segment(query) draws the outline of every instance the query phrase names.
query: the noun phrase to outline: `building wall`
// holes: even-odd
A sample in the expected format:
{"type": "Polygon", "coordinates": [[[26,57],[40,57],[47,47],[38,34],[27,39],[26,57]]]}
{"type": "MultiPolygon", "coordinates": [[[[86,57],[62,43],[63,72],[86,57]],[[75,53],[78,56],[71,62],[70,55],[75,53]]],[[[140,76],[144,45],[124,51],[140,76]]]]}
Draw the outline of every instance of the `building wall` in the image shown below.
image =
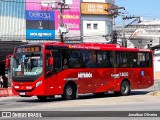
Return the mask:
{"type": "MultiPolygon", "coordinates": [[[[125,27],[125,38],[128,39],[128,45],[126,46],[131,47],[148,48],[148,44],[149,45],[152,47],[156,45],[159,45],[160,43],[160,20],[143,20],[139,23],[134,23],[133,25],[129,25],[125,27]]],[[[117,26],[116,29],[119,33],[119,34],[123,35],[123,27],[121,26],[117,26]]]]}
{"type": "Polygon", "coordinates": [[[101,16],[96,16],[98,17],[92,16],[86,16],[84,17],[83,15],[82,22],[83,27],[82,25],[82,27],[83,31],[82,29],[83,41],[86,42],[107,42],[104,36],[104,35],[109,34],[111,33],[112,25],[112,19],[101,16]]]}
{"type": "MultiPolygon", "coordinates": [[[[81,5],[81,36],[83,36],[83,42],[103,42],[107,43],[109,41],[103,36],[105,36],[111,33],[112,29],[112,20],[113,20],[111,15],[106,11],[104,10],[111,7],[111,4],[108,3],[107,4],[105,0],[100,0],[101,2],[101,3],[97,0],[99,2],[95,2],[96,1],[94,0],[94,2],[92,1],[85,3],[87,2],[82,2],[81,5]]],[[[86,1],[88,0],[84,0],[86,1]]]]}
{"type": "Polygon", "coordinates": [[[153,57],[154,61],[153,64],[154,62],[154,78],[156,79],[160,79],[160,66],[159,68],[160,64],[160,50],[159,49],[155,49],[157,50],[154,50],[154,59],[153,57]]]}
{"type": "MultiPolygon", "coordinates": [[[[42,38],[41,40],[43,34],[42,29],[46,29],[48,34],[44,34],[47,35],[50,33],[48,31],[54,30],[54,39],[59,39],[59,31],[58,27],[60,19],[59,18],[59,12],[58,10],[54,10],[51,8],[55,7],[55,2],[60,1],[58,0],[17,0],[15,1],[9,1],[11,2],[4,1],[0,1],[0,37],[1,41],[26,41],[27,38],[30,41],[34,40],[38,41],[45,40],[45,36],[43,40],[42,38]],[[46,19],[38,17],[37,15],[42,13],[46,15],[46,14],[50,14],[50,16],[53,12],[55,17],[54,19],[46,19]],[[47,1],[50,3],[48,4],[42,4],[42,1],[47,1]],[[36,12],[34,15],[30,16],[29,12],[36,12]],[[32,34],[34,37],[28,35],[32,34]],[[49,27],[49,25],[52,26],[53,24],[53,27],[49,27]],[[54,22],[54,24],[52,23],[50,22],[54,22]]],[[[71,9],[67,11],[64,12],[64,23],[68,25],[69,27],[69,33],[63,36],[70,39],[80,39],[80,36],[84,34],[84,36],[91,34],[91,36],[96,33],[98,35],[104,35],[110,33],[111,29],[112,20],[111,16],[109,16],[103,13],[94,15],[90,14],[85,15],[81,15],[81,2],[89,2],[104,3],[102,4],[109,3],[114,3],[114,0],[66,0],[66,3],[68,3],[71,9]],[[88,33],[86,27],[85,29],[86,23],[87,22],[89,22],[90,20],[91,24],[97,23],[98,27],[97,29],[93,29],[91,33],[88,33]],[[83,32],[83,27],[85,28],[83,32]],[[84,23],[85,25],[82,24],[84,23]]],[[[105,9],[100,6],[100,10],[104,10],[105,9]]],[[[101,37],[102,41],[106,39],[103,37],[101,37]]]]}
{"type": "Polygon", "coordinates": [[[0,1],[0,39],[4,41],[10,41],[25,40],[25,30],[26,26],[25,21],[25,3],[24,1],[26,0],[16,0],[16,2],[12,2],[0,1]]]}

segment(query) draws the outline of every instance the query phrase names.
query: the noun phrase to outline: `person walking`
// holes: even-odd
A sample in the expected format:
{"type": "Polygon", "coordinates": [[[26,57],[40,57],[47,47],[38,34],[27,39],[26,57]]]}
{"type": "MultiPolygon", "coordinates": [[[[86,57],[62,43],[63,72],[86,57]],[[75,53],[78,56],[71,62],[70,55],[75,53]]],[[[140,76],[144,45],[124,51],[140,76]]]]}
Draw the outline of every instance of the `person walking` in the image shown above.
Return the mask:
{"type": "Polygon", "coordinates": [[[6,76],[2,76],[3,82],[3,88],[8,88],[8,78],[6,76]]]}
{"type": "Polygon", "coordinates": [[[1,74],[0,76],[0,86],[2,89],[3,85],[3,79],[1,74]]]}

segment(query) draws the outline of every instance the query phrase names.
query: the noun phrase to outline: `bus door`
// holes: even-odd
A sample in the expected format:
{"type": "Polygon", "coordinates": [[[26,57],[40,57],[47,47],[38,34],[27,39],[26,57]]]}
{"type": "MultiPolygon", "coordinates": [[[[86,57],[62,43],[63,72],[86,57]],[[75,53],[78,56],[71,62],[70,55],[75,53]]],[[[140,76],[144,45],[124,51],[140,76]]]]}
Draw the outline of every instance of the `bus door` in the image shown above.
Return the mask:
{"type": "Polygon", "coordinates": [[[59,73],[62,69],[61,60],[62,62],[61,57],[62,55],[61,50],[61,49],[49,47],[51,48],[48,50],[46,50],[45,63],[45,76],[46,78],[45,83],[48,89],[49,90],[47,91],[52,93],[53,91],[53,90],[51,91],[51,88],[55,88],[53,89],[57,91],[55,92],[58,92],[60,83],[58,79],[59,78],[58,74],[59,76],[59,73]]]}

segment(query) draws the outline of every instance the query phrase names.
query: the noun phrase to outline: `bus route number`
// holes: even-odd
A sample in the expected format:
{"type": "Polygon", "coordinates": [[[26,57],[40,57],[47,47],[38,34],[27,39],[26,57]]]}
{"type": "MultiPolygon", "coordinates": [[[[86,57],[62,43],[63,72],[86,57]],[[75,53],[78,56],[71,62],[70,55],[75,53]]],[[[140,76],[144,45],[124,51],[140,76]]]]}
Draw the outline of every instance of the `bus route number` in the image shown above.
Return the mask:
{"type": "Polygon", "coordinates": [[[121,72],[119,73],[121,77],[123,77],[128,76],[128,72],[121,72]]]}

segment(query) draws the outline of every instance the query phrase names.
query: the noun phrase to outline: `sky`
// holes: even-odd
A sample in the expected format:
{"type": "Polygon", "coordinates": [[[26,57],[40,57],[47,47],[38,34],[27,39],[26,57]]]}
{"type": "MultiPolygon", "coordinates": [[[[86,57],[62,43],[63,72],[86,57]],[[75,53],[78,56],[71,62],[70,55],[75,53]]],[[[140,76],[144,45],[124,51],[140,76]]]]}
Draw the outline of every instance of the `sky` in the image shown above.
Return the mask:
{"type": "MultiPolygon", "coordinates": [[[[126,11],[120,10],[118,11],[120,12],[124,12],[125,14],[123,15],[127,16],[131,16],[129,15],[134,16],[132,15],[137,16],[139,16],[143,18],[144,20],[148,20],[159,19],[160,21],[160,0],[115,0],[115,4],[119,6],[117,7],[125,7],[126,11]]],[[[120,14],[120,16],[116,18],[116,25],[121,25],[122,23],[122,14],[120,14]]]]}

